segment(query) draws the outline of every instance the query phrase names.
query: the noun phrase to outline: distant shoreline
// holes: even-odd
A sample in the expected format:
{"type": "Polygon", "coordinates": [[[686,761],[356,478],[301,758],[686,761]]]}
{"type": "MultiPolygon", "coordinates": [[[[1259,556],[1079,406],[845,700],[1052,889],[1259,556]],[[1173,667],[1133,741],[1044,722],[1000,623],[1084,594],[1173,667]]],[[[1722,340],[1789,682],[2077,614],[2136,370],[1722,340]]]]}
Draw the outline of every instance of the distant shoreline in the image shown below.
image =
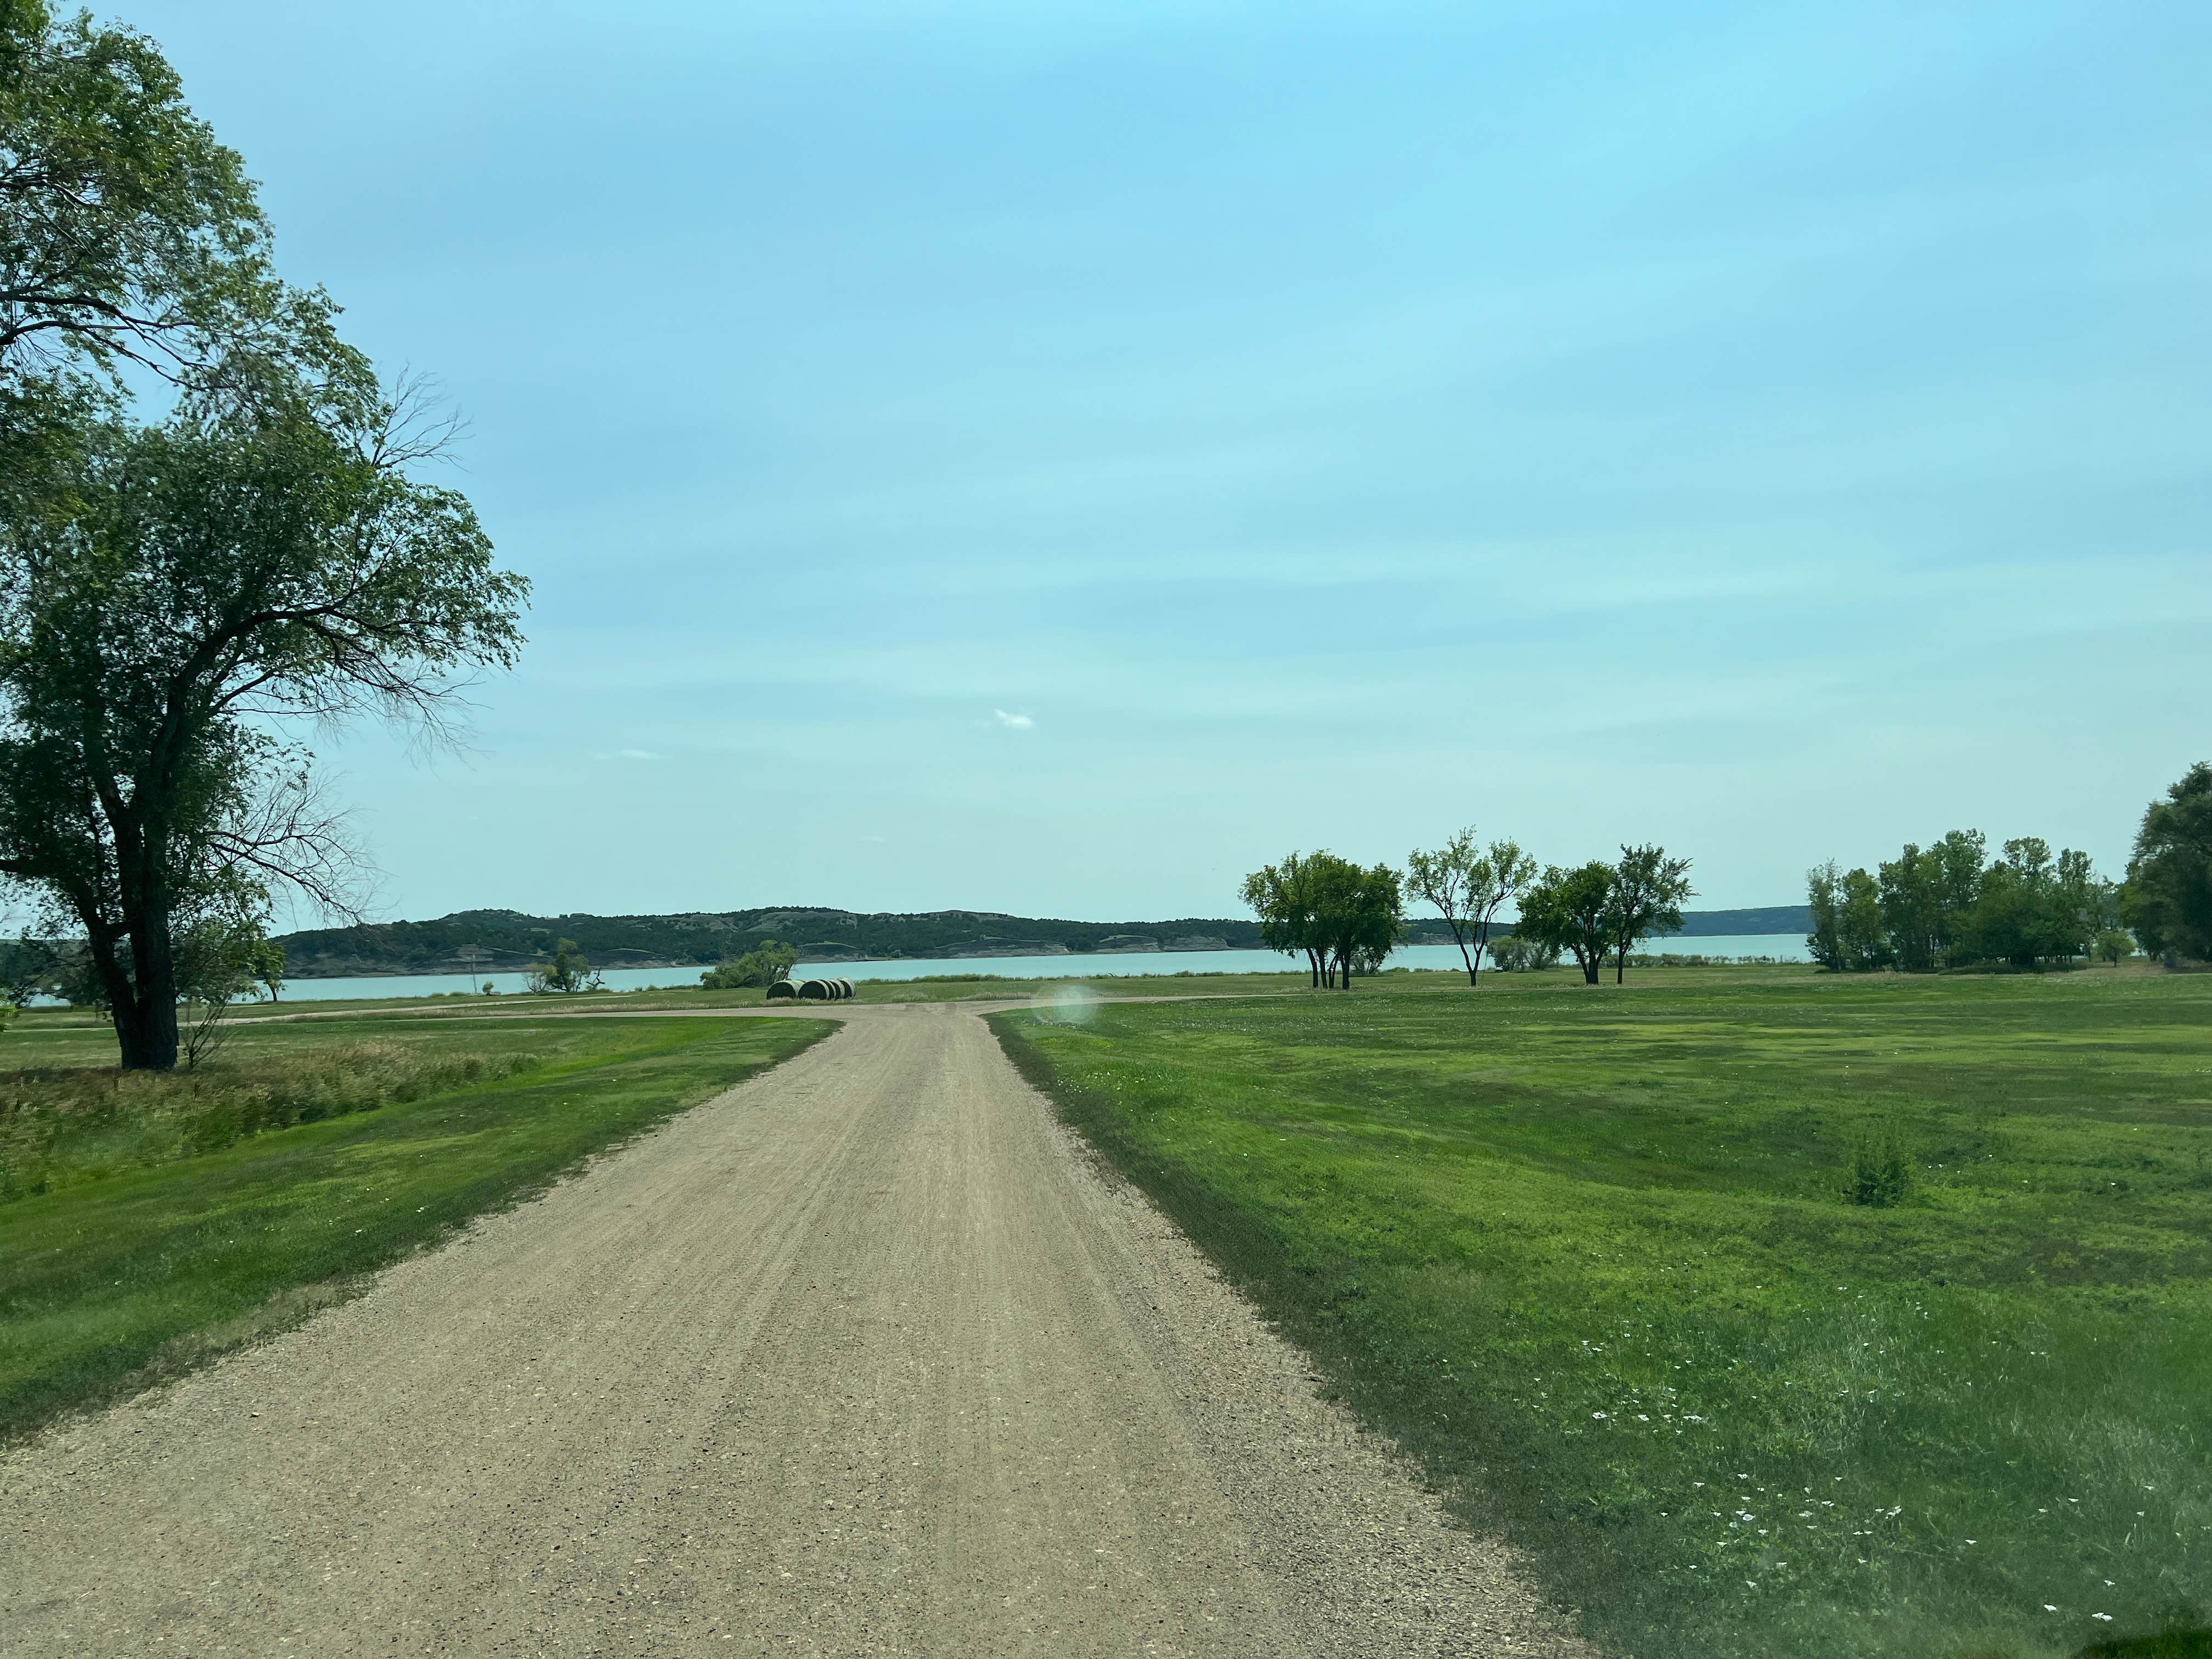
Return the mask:
{"type": "MultiPolygon", "coordinates": [[[[511,912],[469,912],[426,923],[376,924],[283,936],[292,981],[483,975],[525,972],[562,938],[575,939],[593,966],[605,970],[702,970],[770,937],[793,934],[803,961],[814,964],[925,962],[1073,956],[1195,955],[1261,948],[1255,923],[1244,919],[1183,919],[1164,923],[1083,924],[968,912],[871,916],[848,911],[744,911],[712,916],[528,918],[511,912]],[[680,954],[624,946],[613,939],[677,927],[720,933],[713,950],[680,954]],[[861,939],[805,939],[806,932],[963,932],[987,925],[993,931],[902,950],[861,939]],[[456,939],[443,951],[436,948],[457,933],[513,936],[526,931],[546,936],[534,949],[495,948],[472,965],[447,952],[475,941],[456,939]],[[396,961],[379,947],[414,947],[416,959],[396,961]]],[[[1685,927],[1665,939],[1801,934],[1810,927],[1807,906],[1797,905],[1685,913],[1685,927]]],[[[1444,924],[1431,916],[1412,921],[1405,945],[1449,945],[1455,942],[1444,924]]],[[[1510,936],[1510,924],[1491,930],[1492,939],[1510,936]]]]}

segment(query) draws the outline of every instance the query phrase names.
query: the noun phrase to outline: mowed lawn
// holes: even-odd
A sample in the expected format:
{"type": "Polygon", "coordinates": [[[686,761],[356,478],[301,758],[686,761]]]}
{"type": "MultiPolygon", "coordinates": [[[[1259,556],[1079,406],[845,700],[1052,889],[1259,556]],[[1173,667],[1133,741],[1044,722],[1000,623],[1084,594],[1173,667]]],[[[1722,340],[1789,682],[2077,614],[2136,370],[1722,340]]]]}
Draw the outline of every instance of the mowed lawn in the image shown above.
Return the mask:
{"type": "MultiPolygon", "coordinates": [[[[253,1135],[204,1156],[125,1120],[78,1141],[55,1189],[0,1202],[0,1440],[25,1432],[65,1410],[115,1398],[351,1293],[371,1271],[447,1237],[476,1216],[534,1193],[587,1158],[792,1054],[835,1028],[816,1019],[611,1019],[493,1016],[472,1019],[362,1017],[244,1024],[198,1084],[214,1102],[241,1075],[313,1076],[324,1060],[364,1054],[397,1077],[444,1078],[456,1060],[480,1055],[489,1080],[253,1135]]],[[[103,1027],[32,1016],[0,1040],[0,1109],[76,1069],[113,1066],[113,1036],[103,1027]]],[[[199,1133],[208,1113],[179,1120],[199,1133]]]]}
{"type": "Polygon", "coordinates": [[[2103,970],[2065,975],[1832,979],[1796,969],[1632,970],[1628,987],[1585,988],[1560,976],[1488,976],[1480,991],[1372,981],[1351,994],[1099,1006],[1077,1024],[1024,1012],[994,1016],[1011,1054],[1123,1170],[1160,1200],[1293,1337],[1364,1419],[1400,1437],[1468,1519],[1522,1546],[1547,1587],[1612,1649],[1637,1656],[2050,1656],[2202,1625],[2212,1606],[2212,977],[2103,970]],[[1920,1170],[1919,1191],[1898,1208],[1858,1207],[1842,1194],[1855,1139],[1898,1134],[1920,1170]]]}

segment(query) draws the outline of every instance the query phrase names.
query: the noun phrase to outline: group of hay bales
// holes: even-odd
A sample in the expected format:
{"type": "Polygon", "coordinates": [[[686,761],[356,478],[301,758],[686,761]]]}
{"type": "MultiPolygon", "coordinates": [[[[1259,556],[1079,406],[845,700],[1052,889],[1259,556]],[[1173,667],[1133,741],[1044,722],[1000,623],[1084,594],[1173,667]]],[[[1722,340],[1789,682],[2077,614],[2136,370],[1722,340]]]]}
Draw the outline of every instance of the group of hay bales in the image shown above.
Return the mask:
{"type": "Polygon", "coordinates": [[[849,980],[811,978],[796,983],[788,980],[779,981],[769,987],[767,994],[769,1000],[800,1000],[830,1001],[850,1000],[855,996],[854,988],[849,980]]]}

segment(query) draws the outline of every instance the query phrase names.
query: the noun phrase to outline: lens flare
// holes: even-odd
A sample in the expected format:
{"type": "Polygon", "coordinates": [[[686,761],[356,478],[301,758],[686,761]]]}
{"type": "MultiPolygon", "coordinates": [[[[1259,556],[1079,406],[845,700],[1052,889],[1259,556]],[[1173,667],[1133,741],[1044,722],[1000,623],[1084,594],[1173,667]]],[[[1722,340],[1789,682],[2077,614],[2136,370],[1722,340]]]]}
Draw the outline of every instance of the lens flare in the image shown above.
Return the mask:
{"type": "Polygon", "coordinates": [[[1100,999],[1090,987],[1080,983],[1064,982],[1040,991],[1032,1003],[1034,1017],[1041,1022],[1075,1025],[1088,1024],[1100,999]]]}

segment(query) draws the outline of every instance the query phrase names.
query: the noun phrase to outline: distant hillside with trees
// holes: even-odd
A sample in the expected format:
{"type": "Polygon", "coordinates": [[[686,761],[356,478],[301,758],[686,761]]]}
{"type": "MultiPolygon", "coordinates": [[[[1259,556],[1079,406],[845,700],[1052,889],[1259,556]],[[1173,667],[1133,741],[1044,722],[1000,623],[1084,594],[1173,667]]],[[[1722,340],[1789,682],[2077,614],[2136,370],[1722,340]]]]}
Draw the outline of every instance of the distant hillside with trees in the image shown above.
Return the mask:
{"type": "MultiPolygon", "coordinates": [[[[471,949],[482,952],[478,972],[523,971],[569,939],[600,969],[711,964],[741,957],[771,939],[793,943],[802,961],[885,960],[1263,948],[1260,925],[1250,918],[1188,918],[1147,921],[1090,922],[963,910],[915,914],[860,913],[819,907],[769,907],[726,912],[650,915],[543,917],[497,909],[464,911],[430,921],[388,922],[297,932],[282,936],[287,976],[298,978],[468,971],[471,949]]],[[[1684,935],[1801,932],[1809,926],[1805,905],[1686,914],[1684,935]]],[[[1409,921],[1403,944],[1449,944],[1452,934],[1440,921],[1409,921]]]]}
{"type": "Polygon", "coordinates": [[[1258,928],[1249,921],[1204,919],[1096,923],[959,910],[921,914],[866,914],[827,908],[782,906],[724,912],[647,915],[538,917],[507,910],[471,910],[426,921],[404,921],[299,932],[283,937],[288,972],[295,977],[463,971],[468,948],[482,951],[481,972],[515,971],[527,966],[563,938],[574,940],[599,969],[702,965],[737,958],[772,939],[790,942],[806,962],[1206,950],[1257,946],[1258,928]]]}

